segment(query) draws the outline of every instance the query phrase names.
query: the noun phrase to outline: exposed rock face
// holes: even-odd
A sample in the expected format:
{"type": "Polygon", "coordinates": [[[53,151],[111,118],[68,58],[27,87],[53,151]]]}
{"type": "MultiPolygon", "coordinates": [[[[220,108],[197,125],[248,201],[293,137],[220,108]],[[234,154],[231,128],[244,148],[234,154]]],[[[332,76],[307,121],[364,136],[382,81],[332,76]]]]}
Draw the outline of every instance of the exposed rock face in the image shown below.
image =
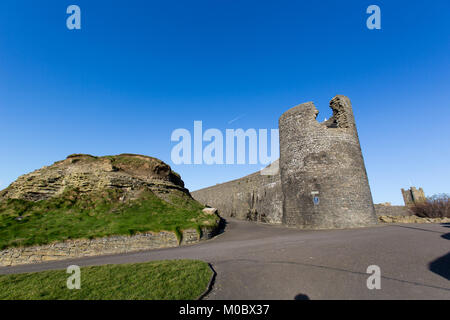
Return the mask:
{"type": "Polygon", "coordinates": [[[113,156],[98,157],[82,154],[69,155],[65,160],[56,162],[52,165],[21,176],[7,188],[0,192],[0,201],[7,199],[21,199],[33,201],[45,200],[61,195],[66,189],[75,189],[82,193],[100,192],[106,189],[120,189],[123,193],[123,200],[131,200],[137,197],[142,190],[150,190],[159,197],[164,199],[172,192],[181,192],[190,196],[188,190],[184,188],[184,184],[179,175],[171,170],[170,166],[158,159],[142,155],[124,154],[113,156]]]}

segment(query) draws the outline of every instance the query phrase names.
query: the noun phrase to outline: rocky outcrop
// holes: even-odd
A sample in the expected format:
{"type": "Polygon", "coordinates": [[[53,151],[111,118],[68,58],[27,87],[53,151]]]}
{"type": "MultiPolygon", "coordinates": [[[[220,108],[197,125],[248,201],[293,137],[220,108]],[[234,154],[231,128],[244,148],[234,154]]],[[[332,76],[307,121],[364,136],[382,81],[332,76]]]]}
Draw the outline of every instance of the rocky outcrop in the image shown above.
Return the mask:
{"type": "Polygon", "coordinates": [[[20,177],[7,188],[0,192],[0,249],[0,265],[9,265],[22,264],[106,254],[112,254],[190,244],[212,237],[218,230],[220,218],[212,207],[202,213],[203,206],[192,198],[179,175],[171,170],[170,166],[158,159],[146,156],[130,154],[98,157],[82,154],[76,154],[20,177]]]}
{"type": "Polygon", "coordinates": [[[117,189],[121,191],[122,196],[121,200],[132,200],[139,196],[140,191],[145,189],[150,190],[159,197],[167,201],[169,193],[178,192],[190,195],[179,175],[171,170],[170,166],[158,159],[142,155],[126,154],[99,157],[83,154],[76,154],[68,156],[65,160],[56,162],[50,166],[46,166],[33,172],[21,176],[7,188],[0,192],[0,201],[7,199],[20,199],[32,201],[46,200],[61,195],[66,189],[76,189],[80,194],[97,193],[109,189],[117,189]]]}

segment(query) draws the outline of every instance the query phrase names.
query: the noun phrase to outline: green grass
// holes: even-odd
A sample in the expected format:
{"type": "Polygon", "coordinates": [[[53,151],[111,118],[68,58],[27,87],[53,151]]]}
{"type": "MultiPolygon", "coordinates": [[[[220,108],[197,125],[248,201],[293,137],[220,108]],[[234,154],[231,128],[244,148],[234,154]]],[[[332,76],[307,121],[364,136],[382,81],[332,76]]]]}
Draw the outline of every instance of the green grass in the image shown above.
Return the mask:
{"type": "Polygon", "coordinates": [[[113,164],[119,164],[128,165],[136,167],[139,167],[148,163],[148,160],[145,160],[148,159],[153,159],[157,161],[158,161],[158,159],[150,157],[145,157],[147,159],[145,159],[140,158],[136,157],[131,157],[126,154],[121,154],[123,155],[109,156],[105,156],[100,158],[106,158],[111,160],[113,164]]]}
{"type": "Polygon", "coordinates": [[[101,300],[105,299],[116,300],[174,300],[197,299],[206,289],[213,272],[205,262],[193,260],[173,260],[171,261],[157,261],[145,263],[86,267],[81,268],[81,288],[69,290],[66,284],[68,278],[72,274],[67,274],[66,270],[48,271],[33,273],[6,275],[0,275],[0,300],[101,300]]]}
{"type": "Polygon", "coordinates": [[[162,200],[149,191],[143,192],[137,200],[124,202],[119,201],[121,193],[115,190],[109,190],[97,195],[84,196],[75,190],[69,190],[57,198],[35,202],[15,199],[11,199],[0,203],[0,249],[17,246],[27,246],[81,238],[93,238],[114,235],[132,235],[136,233],[150,231],[172,231],[179,235],[180,230],[191,228],[198,229],[203,226],[213,226],[217,224],[219,219],[215,216],[205,214],[201,211],[203,206],[191,198],[180,192],[168,195],[168,201],[162,200]]]}

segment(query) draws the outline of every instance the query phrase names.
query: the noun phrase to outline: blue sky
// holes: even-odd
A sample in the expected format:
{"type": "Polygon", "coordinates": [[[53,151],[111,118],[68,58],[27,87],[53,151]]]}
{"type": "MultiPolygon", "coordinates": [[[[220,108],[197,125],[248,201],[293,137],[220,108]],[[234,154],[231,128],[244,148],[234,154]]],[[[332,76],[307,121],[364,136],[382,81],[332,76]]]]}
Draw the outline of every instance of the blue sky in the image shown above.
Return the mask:
{"type": "Polygon", "coordinates": [[[402,204],[400,189],[411,184],[422,187],[428,195],[450,191],[449,149],[450,133],[450,1],[246,1],[212,0],[176,1],[30,1],[0,1],[0,130],[2,138],[0,152],[0,188],[4,188],[22,174],[52,163],[74,153],[101,155],[136,153],[155,156],[170,164],[182,177],[189,189],[193,190],[240,177],[258,170],[261,165],[173,165],[169,156],[175,143],[170,141],[171,132],[178,128],[193,129],[193,120],[202,120],[204,128],[277,128],[278,117],[291,106],[313,100],[320,112],[318,120],[331,116],[327,103],[336,93],[351,97],[374,201],[402,204]],[[66,25],[66,8],[73,3],[81,7],[82,30],[67,30],[66,25]],[[366,29],[366,7],[375,3],[381,8],[382,30],[366,29]]]}

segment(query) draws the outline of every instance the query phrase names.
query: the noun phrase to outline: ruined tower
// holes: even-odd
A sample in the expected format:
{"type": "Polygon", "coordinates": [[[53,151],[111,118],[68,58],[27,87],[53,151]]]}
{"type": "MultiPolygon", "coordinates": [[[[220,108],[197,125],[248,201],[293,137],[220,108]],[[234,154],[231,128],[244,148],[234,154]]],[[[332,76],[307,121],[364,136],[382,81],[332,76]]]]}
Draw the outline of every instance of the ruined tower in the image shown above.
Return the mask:
{"type": "Polygon", "coordinates": [[[331,100],[330,105],[334,115],[328,120],[320,124],[316,119],[318,111],[312,102],[305,103],[292,108],[284,113],[279,120],[281,185],[284,198],[283,203],[283,223],[290,226],[296,226],[301,228],[316,229],[346,228],[368,226],[376,223],[376,217],[369,185],[350,100],[346,96],[338,95],[331,100]]]}

